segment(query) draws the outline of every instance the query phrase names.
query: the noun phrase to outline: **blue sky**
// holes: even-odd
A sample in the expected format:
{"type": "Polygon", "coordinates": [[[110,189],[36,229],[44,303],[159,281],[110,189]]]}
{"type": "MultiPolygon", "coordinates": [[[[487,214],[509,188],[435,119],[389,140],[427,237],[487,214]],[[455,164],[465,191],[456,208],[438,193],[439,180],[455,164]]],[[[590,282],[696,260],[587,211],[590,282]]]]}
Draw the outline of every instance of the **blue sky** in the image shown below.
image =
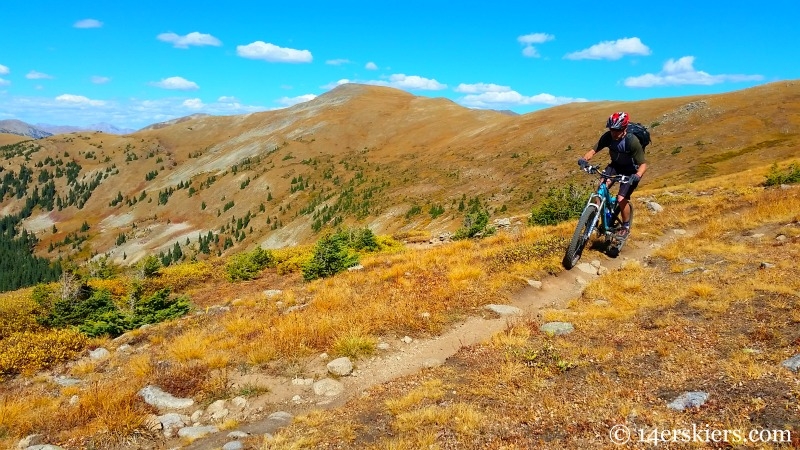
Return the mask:
{"type": "Polygon", "coordinates": [[[228,115],[277,109],[310,99],[346,82],[393,86],[421,96],[448,98],[466,107],[504,109],[524,113],[572,101],[633,100],[726,92],[780,80],[800,79],[800,1],[747,2],[653,1],[641,2],[549,2],[497,0],[490,2],[403,1],[197,1],[175,0],[107,1],[3,0],[0,27],[0,119],[18,119],[32,124],[85,125],[103,122],[134,130],[156,122],[197,113],[228,115]]]}

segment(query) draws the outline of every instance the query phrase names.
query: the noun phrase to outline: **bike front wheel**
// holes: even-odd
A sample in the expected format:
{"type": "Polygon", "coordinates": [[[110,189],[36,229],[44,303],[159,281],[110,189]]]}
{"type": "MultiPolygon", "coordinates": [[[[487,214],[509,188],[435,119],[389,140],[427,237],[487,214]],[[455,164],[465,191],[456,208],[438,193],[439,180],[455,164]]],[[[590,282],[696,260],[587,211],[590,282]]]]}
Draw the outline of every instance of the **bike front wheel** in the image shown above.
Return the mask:
{"type": "Polygon", "coordinates": [[[582,212],[575,230],[562,262],[563,266],[568,270],[575,266],[579,260],[586,244],[589,240],[591,228],[596,219],[598,211],[596,207],[589,206],[582,212]]]}

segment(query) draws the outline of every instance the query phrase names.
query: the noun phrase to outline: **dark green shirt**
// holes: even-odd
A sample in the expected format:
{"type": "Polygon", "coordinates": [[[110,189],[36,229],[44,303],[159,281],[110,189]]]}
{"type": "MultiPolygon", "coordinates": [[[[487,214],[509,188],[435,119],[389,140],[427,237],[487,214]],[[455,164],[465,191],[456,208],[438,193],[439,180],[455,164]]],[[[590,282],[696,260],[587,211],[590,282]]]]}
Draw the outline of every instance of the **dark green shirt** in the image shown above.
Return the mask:
{"type": "Polygon", "coordinates": [[[611,165],[619,174],[628,175],[635,173],[640,165],[646,162],[644,151],[638,139],[633,134],[626,134],[624,138],[614,141],[609,130],[600,137],[600,138],[594,149],[596,153],[608,147],[611,158],[611,165]]]}

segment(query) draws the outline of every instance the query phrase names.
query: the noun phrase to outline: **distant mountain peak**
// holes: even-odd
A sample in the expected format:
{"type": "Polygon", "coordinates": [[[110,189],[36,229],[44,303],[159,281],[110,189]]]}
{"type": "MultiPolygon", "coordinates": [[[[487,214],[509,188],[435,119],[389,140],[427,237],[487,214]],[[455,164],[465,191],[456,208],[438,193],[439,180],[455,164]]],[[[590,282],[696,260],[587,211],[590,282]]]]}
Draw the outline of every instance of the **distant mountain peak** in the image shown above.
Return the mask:
{"type": "Polygon", "coordinates": [[[34,139],[39,139],[47,137],[54,134],[16,119],[12,119],[10,120],[0,120],[0,133],[5,133],[19,135],[33,138],[34,139]]]}

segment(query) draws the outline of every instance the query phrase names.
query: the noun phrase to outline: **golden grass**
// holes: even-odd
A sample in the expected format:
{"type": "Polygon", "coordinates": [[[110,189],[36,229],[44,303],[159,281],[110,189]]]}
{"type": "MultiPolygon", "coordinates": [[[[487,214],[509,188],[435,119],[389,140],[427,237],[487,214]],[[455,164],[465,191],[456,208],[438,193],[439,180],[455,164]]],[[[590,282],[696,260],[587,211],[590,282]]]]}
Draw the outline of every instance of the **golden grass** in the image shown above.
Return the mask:
{"type": "MultiPolygon", "coordinates": [[[[404,436],[360,442],[363,426],[355,416],[333,423],[329,413],[309,415],[264,444],[262,448],[307,448],[330,442],[333,436],[371,448],[415,448],[421,444],[444,447],[442,435],[450,435],[462,445],[490,431],[496,417],[521,417],[517,407],[536,417],[542,427],[561,426],[546,417],[566,417],[600,436],[597,424],[650,408],[662,400],[644,386],[647,365],[658,365],[661,374],[648,380],[678,391],[691,384],[686,367],[696,368],[696,377],[719,375],[743,382],[786,376],[774,370],[777,343],[789,344],[786,335],[753,325],[744,338],[740,329],[727,329],[735,337],[727,340],[708,332],[693,334],[687,331],[707,321],[722,324],[720,317],[762,315],[764,308],[742,306],[759,298],[789,321],[800,322],[796,299],[800,283],[793,273],[797,243],[775,244],[773,238],[749,239],[744,232],[779,232],[795,238],[798,201],[797,192],[759,189],[740,184],[716,186],[711,183],[671,187],[676,196],[655,192],[655,199],[667,207],[662,215],[638,214],[636,229],[657,236],[677,227],[695,232],[653,252],[650,264],[631,262],[593,282],[566,310],[546,310],[541,320],[573,321],[579,332],[550,340],[538,333],[533,319],[517,320],[487,343],[490,362],[473,365],[459,378],[447,373],[379,402],[387,426],[404,436]],[[764,357],[739,351],[750,338],[765,352],[764,357]],[[571,392],[573,382],[587,389],[581,398],[571,392]],[[768,270],[757,268],[761,258],[776,265],[768,270]],[[714,189],[710,195],[696,196],[701,189],[714,189]],[[683,272],[702,265],[706,272],[683,272]],[[331,434],[308,431],[318,427],[331,434]],[[452,388],[459,396],[449,399],[452,388]]],[[[513,234],[502,234],[477,241],[462,241],[421,251],[392,251],[362,257],[365,269],[310,283],[287,283],[280,298],[265,300],[256,294],[241,295],[231,312],[187,318],[174,323],[131,332],[128,339],[151,346],[146,352],[113,362],[131,378],[97,386],[97,396],[87,398],[84,408],[93,419],[76,420],[77,410],[67,408],[61,413],[64,437],[93,432],[110,438],[132,432],[138,424],[138,408],[123,409],[124,398],[136,405],[126,389],[102,403],[97,397],[121,382],[134,387],[184,373],[197,374],[199,383],[181,387],[190,395],[205,399],[227,391],[226,372],[243,366],[250,370],[282,364],[325,351],[358,358],[371,354],[379,336],[405,334],[420,336],[438,333],[482,304],[506,301],[506,294],[525,284],[521,279],[558,271],[564,245],[574,223],[550,227],[527,227],[513,234]],[[157,369],[154,362],[166,360],[176,368],[172,374],[157,369]],[[107,415],[115,411],[132,425],[127,428],[107,415]],[[296,305],[304,307],[286,315],[281,309],[296,305]]],[[[29,388],[0,394],[0,427],[19,437],[40,425],[31,416],[54,417],[63,402],[29,388]]],[[[25,294],[0,296],[0,304],[32,308],[25,294]]],[[[89,376],[105,369],[101,364],[87,363],[72,367],[73,374],[89,376]]],[[[286,250],[281,259],[298,262],[307,250],[286,250]]],[[[527,448],[525,438],[515,436],[508,448],[527,448]]],[[[666,413],[652,413],[662,424],[675,418],[666,413]]],[[[24,323],[23,314],[6,323],[24,323]]],[[[61,397],[75,393],[64,388],[61,397]]]]}

